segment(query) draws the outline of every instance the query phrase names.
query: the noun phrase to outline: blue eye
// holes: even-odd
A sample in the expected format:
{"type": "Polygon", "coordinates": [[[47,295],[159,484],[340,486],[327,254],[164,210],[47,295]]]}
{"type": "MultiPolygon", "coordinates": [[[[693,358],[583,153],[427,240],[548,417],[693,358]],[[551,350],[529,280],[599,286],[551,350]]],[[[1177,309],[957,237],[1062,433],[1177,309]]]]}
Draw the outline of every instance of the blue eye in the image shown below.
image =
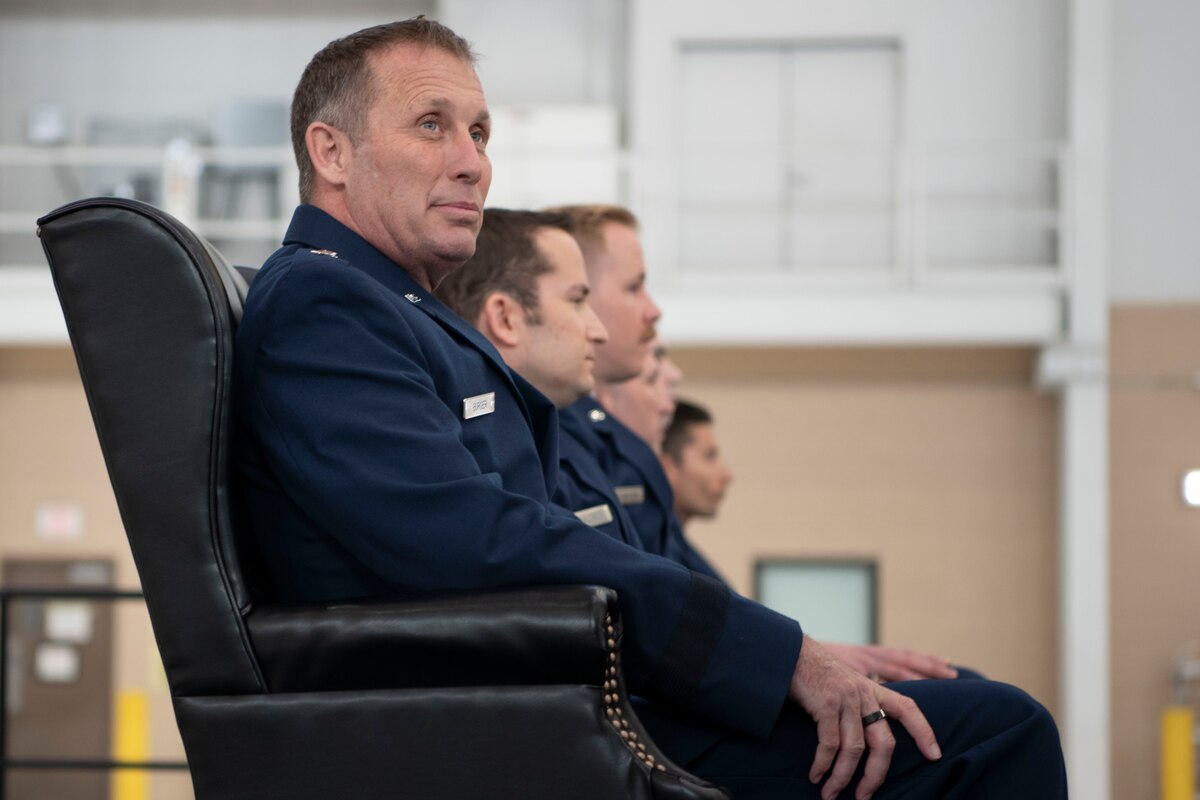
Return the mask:
{"type": "Polygon", "coordinates": [[[424,128],[428,130],[437,130],[439,126],[437,122],[433,120],[425,120],[420,123],[420,127],[424,128]]]}

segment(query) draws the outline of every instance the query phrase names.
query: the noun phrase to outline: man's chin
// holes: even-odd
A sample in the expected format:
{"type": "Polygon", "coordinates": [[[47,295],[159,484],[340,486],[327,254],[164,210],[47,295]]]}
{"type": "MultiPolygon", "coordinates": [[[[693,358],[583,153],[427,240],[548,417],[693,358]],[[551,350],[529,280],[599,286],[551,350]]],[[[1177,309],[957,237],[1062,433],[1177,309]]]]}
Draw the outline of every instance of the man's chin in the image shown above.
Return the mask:
{"type": "Polygon", "coordinates": [[[434,251],[439,259],[456,269],[466,263],[474,255],[476,248],[476,242],[474,237],[463,237],[447,237],[434,251]]]}
{"type": "Polygon", "coordinates": [[[644,352],[636,361],[630,364],[613,363],[597,359],[593,369],[596,383],[609,385],[627,382],[640,374],[644,365],[644,352]]]}

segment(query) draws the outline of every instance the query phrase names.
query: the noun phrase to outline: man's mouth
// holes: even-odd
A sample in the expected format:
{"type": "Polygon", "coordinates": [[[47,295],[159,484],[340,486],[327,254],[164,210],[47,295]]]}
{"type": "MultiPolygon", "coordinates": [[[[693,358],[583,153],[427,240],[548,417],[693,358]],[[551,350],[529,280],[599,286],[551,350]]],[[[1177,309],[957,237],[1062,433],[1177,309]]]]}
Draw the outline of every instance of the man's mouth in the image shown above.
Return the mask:
{"type": "Polygon", "coordinates": [[[457,202],[437,203],[433,207],[464,213],[477,214],[481,211],[478,205],[472,202],[466,201],[457,202]]]}

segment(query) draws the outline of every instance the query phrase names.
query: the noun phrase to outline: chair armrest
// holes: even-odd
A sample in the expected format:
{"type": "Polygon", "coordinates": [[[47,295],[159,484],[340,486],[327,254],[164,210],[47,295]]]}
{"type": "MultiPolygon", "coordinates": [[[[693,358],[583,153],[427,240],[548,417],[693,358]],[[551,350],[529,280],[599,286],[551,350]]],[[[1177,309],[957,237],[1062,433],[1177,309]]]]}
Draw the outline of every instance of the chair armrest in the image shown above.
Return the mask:
{"type": "Polygon", "coordinates": [[[554,684],[599,684],[604,681],[617,619],[616,592],[602,587],[554,586],[434,599],[341,602],[318,606],[262,606],[245,617],[250,638],[271,693],[365,689],[554,684]]]}

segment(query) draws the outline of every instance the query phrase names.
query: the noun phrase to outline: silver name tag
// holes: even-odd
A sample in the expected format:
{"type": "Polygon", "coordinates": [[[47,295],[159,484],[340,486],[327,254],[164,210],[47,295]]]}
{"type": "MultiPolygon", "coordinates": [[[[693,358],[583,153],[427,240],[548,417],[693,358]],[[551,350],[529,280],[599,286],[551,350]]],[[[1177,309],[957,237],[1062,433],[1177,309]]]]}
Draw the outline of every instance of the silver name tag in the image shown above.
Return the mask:
{"type": "Polygon", "coordinates": [[[615,487],[616,494],[620,502],[624,505],[637,505],[645,502],[645,489],[644,485],[639,484],[637,485],[628,485],[615,487]]]}
{"type": "Polygon", "coordinates": [[[463,399],[463,416],[464,420],[468,420],[477,417],[493,413],[495,410],[495,392],[487,393],[463,399]]]}
{"type": "Polygon", "coordinates": [[[575,512],[575,516],[581,521],[590,526],[594,527],[612,522],[614,518],[610,506],[606,504],[599,505],[579,510],[575,512]]]}

